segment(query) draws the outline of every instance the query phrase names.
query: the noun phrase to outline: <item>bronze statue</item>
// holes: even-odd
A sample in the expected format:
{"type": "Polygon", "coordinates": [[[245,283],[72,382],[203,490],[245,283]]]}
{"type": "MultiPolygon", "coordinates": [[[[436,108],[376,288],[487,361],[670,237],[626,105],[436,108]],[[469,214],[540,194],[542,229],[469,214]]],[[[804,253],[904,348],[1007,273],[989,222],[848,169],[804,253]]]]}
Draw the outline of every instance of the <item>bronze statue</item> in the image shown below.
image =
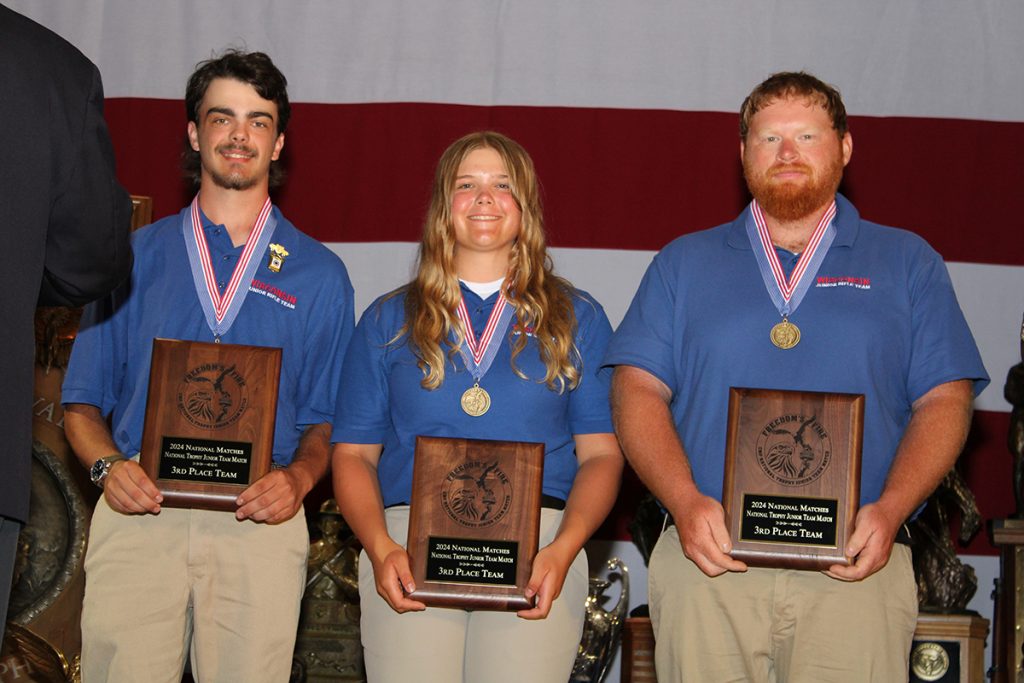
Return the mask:
{"type": "Polygon", "coordinates": [[[977,579],[973,568],[960,562],[950,534],[949,521],[949,510],[954,507],[959,509],[961,516],[959,540],[965,543],[980,529],[982,519],[973,494],[958,471],[953,468],[928,500],[925,510],[910,524],[913,552],[913,561],[918,590],[919,607],[924,611],[948,613],[963,612],[977,589],[977,579]]]}
{"type": "Polygon", "coordinates": [[[320,539],[311,544],[307,572],[306,595],[320,599],[345,600],[353,604],[359,604],[357,567],[359,552],[354,535],[348,533],[342,539],[342,531],[348,529],[338,509],[336,501],[332,498],[322,504],[318,521],[318,527],[322,534],[320,539]]]}
{"type": "Polygon", "coordinates": [[[334,499],[328,499],[320,508],[317,524],[322,536],[311,544],[307,570],[306,590],[303,599],[290,683],[342,683],[365,681],[359,629],[360,617],[358,586],[358,570],[359,550],[358,541],[343,519],[334,499]]]}

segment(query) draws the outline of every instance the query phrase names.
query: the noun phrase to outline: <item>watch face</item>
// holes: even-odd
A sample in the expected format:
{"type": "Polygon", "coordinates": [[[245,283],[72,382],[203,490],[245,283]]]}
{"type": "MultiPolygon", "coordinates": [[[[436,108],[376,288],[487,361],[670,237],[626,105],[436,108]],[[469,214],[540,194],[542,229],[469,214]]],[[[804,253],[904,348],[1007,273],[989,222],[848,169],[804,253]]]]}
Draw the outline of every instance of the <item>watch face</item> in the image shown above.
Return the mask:
{"type": "Polygon", "coordinates": [[[103,459],[99,459],[90,467],[90,478],[93,483],[98,483],[104,476],[107,470],[107,464],[103,459]]]}

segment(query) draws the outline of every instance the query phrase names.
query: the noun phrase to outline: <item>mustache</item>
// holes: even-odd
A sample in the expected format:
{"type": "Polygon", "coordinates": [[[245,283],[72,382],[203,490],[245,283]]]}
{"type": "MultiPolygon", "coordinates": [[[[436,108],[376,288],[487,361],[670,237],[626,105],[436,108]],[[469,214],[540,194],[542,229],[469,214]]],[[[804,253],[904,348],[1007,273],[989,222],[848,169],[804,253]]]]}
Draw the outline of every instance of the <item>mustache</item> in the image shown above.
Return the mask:
{"type": "Polygon", "coordinates": [[[767,176],[774,176],[778,174],[796,171],[802,172],[809,175],[813,175],[813,170],[808,164],[798,162],[794,163],[780,163],[772,166],[768,169],[767,176]]]}
{"type": "Polygon", "coordinates": [[[215,151],[219,153],[239,153],[246,154],[250,156],[256,156],[257,153],[255,149],[244,145],[230,144],[225,144],[216,147],[215,151]]]}

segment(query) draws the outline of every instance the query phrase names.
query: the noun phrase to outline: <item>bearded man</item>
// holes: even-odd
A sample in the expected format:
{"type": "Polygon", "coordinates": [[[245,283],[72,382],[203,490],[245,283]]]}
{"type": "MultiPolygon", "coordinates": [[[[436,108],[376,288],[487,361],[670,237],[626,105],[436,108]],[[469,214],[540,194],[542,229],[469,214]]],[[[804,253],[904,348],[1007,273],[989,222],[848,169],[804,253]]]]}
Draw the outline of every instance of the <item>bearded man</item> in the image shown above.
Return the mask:
{"type": "Polygon", "coordinates": [[[650,604],[656,639],[655,661],[659,681],[906,681],[909,652],[917,613],[916,592],[905,524],[952,466],[967,436],[973,398],[989,381],[940,256],[915,234],[866,222],[837,190],[854,146],[838,90],[805,73],[777,73],[762,83],[745,99],[740,112],[740,156],[753,201],[734,222],[678,238],[656,256],[608,350],[605,363],[616,366],[612,396],[616,429],[630,463],[675,521],[663,533],[650,559],[650,604]],[[863,394],[865,402],[860,509],[844,552],[854,561],[822,572],[750,567],[733,558],[721,500],[730,386],[863,394]]]}

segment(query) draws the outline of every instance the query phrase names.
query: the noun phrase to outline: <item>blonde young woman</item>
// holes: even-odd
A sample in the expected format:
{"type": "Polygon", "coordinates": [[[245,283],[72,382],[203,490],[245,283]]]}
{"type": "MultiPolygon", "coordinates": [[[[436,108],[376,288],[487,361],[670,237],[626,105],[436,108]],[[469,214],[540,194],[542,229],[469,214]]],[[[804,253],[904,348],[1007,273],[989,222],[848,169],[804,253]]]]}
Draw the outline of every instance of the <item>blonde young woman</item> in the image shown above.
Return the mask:
{"type": "Polygon", "coordinates": [[[455,141],[438,163],[414,281],[376,301],[362,317],[346,357],[334,430],[333,477],[338,505],[365,548],[360,561],[361,627],[369,680],[564,682],[570,674],[582,628],[588,575],[583,544],[607,515],[617,494],[623,460],[612,430],[607,398],[609,378],[599,367],[611,330],[602,308],[585,293],[553,275],[546,248],[536,175],[529,155],[515,141],[496,133],[481,131],[455,141]],[[415,436],[419,435],[541,442],[546,445],[540,546],[527,591],[537,600],[534,608],[516,613],[429,608],[407,596],[414,586],[405,549],[415,436]],[[491,403],[486,413],[462,406],[462,396],[475,385],[487,392],[491,403]],[[495,330],[481,364],[465,360],[471,345],[481,341],[489,322],[495,330]]]}

